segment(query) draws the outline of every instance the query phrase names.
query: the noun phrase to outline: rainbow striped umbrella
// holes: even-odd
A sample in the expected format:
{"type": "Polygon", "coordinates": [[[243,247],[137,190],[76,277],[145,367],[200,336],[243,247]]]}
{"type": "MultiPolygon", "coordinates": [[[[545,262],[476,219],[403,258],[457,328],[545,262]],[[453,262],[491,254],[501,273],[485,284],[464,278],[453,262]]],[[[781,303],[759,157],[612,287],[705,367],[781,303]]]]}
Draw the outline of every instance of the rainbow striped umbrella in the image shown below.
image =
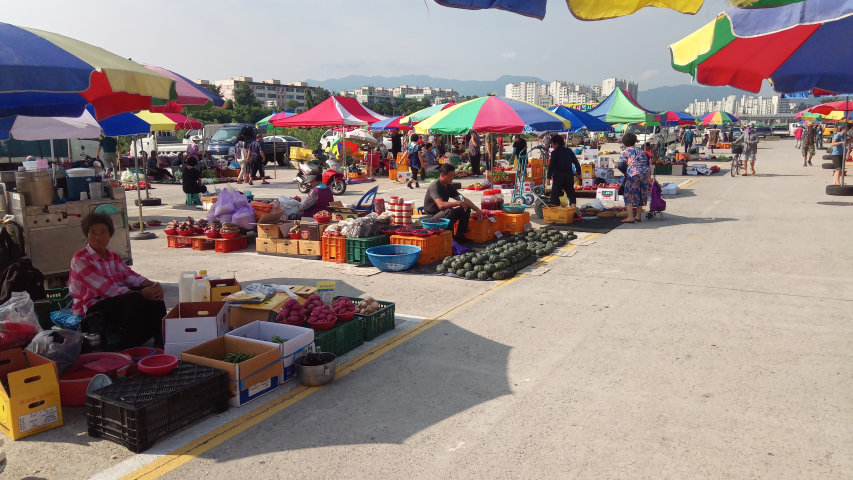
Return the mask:
{"type": "Polygon", "coordinates": [[[149,110],[156,112],[179,113],[185,109],[188,111],[194,111],[225,108],[226,104],[225,100],[215,95],[200,85],[179,74],[163,68],[142,63],[142,65],[146,68],[174,80],[177,97],[166,104],[161,106],[153,107],[149,110]]]}
{"type": "Polygon", "coordinates": [[[817,94],[853,92],[853,18],[853,0],[757,0],[749,3],[748,8],[729,8],[704,27],[670,46],[673,69],[692,75],[699,84],[715,86],[728,85],[758,94],[765,79],[769,80],[776,92],[788,94],[811,92],[817,94]]]}
{"type": "Polygon", "coordinates": [[[667,126],[682,125],[692,125],[696,123],[696,118],[690,115],[683,112],[667,111],[662,113],[663,118],[660,123],[667,126]]]}
{"type": "Polygon", "coordinates": [[[526,126],[535,131],[561,130],[571,128],[571,122],[556,114],[536,105],[518,100],[493,96],[488,96],[475,99],[444,109],[415,125],[415,132],[423,134],[431,132],[441,134],[466,134],[471,130],[483,133],[523,133],[526,126]]]}
{"type": "Polygon", "coordinates": [[[704,125],[716,124],[717,125],[727,123],[736,123],[741,121],[738,118],[731,114],[726,112],[711,112],[701,118],[701,124],[704,125]]]}
{"type": "Polygon", "coordinates": [[[400,119],[401,124],[410,126],[418,123],[428,118],[437,113],[455,105],[457,103],[452,101],[448,103],[439,104],[420,110],[412,114],[405,116],[400,119]]]}
{"type": "MultiPolygon", "coordinates": [[[[618,1],[586,0],[566,0],[570,12],[577,18],[581,20],[600,20],[630,15],[647,6],[671,9],[682,13],[695,14],[703,4],[704,0],[622,0],[618,1]]],[[[468,9],[499,9],[526,16],[542,19],[545,17],[547,0],[435,0],[440,5],[468,9]]],[[[773,0],[758,0],[762,1],[775,1],[773,0]]]]}
{"type": "Polygon", "coordinates": [[[401,120],[405,117],[401,116],[398,116],[374,123],[369,126],[370,131],[395,130],[402,130],[400,131],[412,130],[412,126],[401,124],[401,120]]]}
{"type": "Polygon", "coordinates": [[[163,104],[177,97],[175,81],[127,59],[79,41],[49,32],[0,23],[0,115],[0,119],[17,115],[41,117],[81,117],[87,105],[91,104],[98,120],[117,114],[144,109],[163,104]]]}

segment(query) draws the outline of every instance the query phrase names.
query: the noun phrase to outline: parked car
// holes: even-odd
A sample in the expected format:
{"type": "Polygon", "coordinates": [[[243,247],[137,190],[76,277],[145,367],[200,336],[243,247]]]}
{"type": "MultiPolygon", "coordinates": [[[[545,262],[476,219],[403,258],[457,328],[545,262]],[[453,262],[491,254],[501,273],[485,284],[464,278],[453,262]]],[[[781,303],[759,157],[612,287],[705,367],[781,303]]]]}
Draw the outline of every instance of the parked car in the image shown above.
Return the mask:
{"type": "Polygon", "coordinates": [[[756,134],[757,132],[759,138],[764,138],[768,136],[772,136],[773,135],[773,131],[770,127],[766,127],[758,126],[760,127],[756,127],[756,134]]]}
{"type": "MultiPolygon", "coordinates": [[[[223,124],[210,138],[208,150],[210,150],[214,158],[219,159],[231,160],[234,159],[234,146],[236,145],[238,136],[243,135],[247,145],[253,141],[258,133],[254,124],[229,123],[231,124],[223,124]]],[[[279,166],[286,166],[286,161],[287,152],[279,143],[274,147],[272,142],[264,142],[263,149],[267,165],[274,157],[279,166]]]]}
{"type": "Polygon", "coordinates": [[[777,124],[772,126],[771,127],[772,135],[781,137],[786,138],[790,135],[788,125],[784,124],[777,124]]]}

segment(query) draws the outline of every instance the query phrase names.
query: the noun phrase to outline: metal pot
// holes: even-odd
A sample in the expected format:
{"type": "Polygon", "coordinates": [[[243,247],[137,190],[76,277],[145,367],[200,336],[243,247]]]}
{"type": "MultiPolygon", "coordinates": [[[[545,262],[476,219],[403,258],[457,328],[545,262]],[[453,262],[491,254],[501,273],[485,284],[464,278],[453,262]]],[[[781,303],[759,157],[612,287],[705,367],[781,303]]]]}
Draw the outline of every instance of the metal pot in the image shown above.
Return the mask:
{"type": "Polygon", "coordinates": [[[15,173],[18,192],[24,197],[27,206],[35,206],[50,205],[55,203],[55,194],[52,175],[51,171],[35,171],[23,172],[19,171],[15,173]]]}
{"type": "Polygon", "coordinates": [[[298,357],[294,362],[297,380],[303,385],[308,386],[321,386],[330,383],[334,378],[336,371],[336,365],[337,357],[333,353],[320,353],[326,363],[318,366],[301,366],[302,357],[298,357]]]}
{"type": "Polygon", "coordinates": [[[15,171],[0,171],[0,180],[6,187],[6,191],[15,190],[16,188],[16,184],[15,171]]]}

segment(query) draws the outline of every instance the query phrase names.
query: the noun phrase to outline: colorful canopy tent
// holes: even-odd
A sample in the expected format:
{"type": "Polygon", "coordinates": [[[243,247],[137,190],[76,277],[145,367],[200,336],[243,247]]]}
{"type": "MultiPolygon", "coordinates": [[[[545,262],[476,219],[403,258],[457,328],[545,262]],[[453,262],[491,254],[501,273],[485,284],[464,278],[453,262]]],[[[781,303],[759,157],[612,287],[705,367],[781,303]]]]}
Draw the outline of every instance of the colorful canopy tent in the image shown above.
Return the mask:
{"type": "Polygon", "coordinates": [[[140,65],[96,47],[54,33],[0,23],[0,36],[2,43],[0,50],[0,118],[18,115],[50,117],[81,117],[88,103],[94,106],[95,118],[100,119],[120,113],[148,108],[164,103],[177,96],[173,80],[146,69],[140,65]]]}
{"type": "Polygon", "coordinates": [[[288,118],[274,117],[270,122],[275,127],[312,127],[353,126],[366,126],[384,120],[388,118],[370,110],[359,103],[355,98],[349,97],[333,96],[307,111],[288,118]]]}
{"type": "Polygon", "coordinates": [[[610,125],[584,112],[560,105],[549,108],[548,110],[571,122],[571,128],[566,130],[570,132],[577,132],[585,129],[592,132],[608,132],[613,130],[610,125]]]}
{"type": "MultiPolygon", "coordinates": [[[[694,14],[701,8],[704,0],[634,0],[630,1],[572,0],[565,0],[571,12],[579,20],[599,20],[630,15],[643,8],[649,6],[672,9],[683,13],[694,14]]],[[[451,7],[469,9],[499,9],[526,16],[537,18],[541,20],[545,17],[547,0],[435,0],[440,5],[451,7]]],[[[552,0],[552,5],[559,2],[552,0]]]]}
{"type": "Polygon", "coordinates": [[[518,100],[493,96],[488,96],[475,99],[452,106],[437,113],[415,125],[415,133],[465,134],[472,130],[483,133],[522,133],[527,126],[536,131],[560,130],[571,128],[571,122],[539,106],[518,100]]]}
{"type": "Polygon", "coordinates": [[[668,111],[660,113],[663,117],[660,124],[667,126],[684,125],[694,125],[696,122],[696,118],[690,115],[683,112],[668,111]]]}
{"type": "MultiPolygon", "coordinates": [[[[335,152],[340,153],[341,139],[337,139],[329,145],[325,150],[326,153],[335,152]]],[[[350,141],[342,142],[347,153],[351,154],[359,149],[360,145],[356,143],[350,141]]]]}
{"type": "Polygon", "coordinates": [[[626,124],[622,123],[624,124],[617,124],[613,125],[613,131],[618,132],[624,132],[625,130],[629,125],[630,124],[626,124]]]}
{"type": "Polygon", "coordinates": [[[726,112],[712,112],[707,114],[700,119],[700,123],[703,125],[707,125],[714,124],[718,125],[728,123],[736,123],[741,121],[738,118],[731,114],[726,112]]]}
{"type": "Polygon", "coordinates": [[[288,118],[297,114],[289,110],[284,111],[276,113],[276,112],[260,120],[256,123],[256,127],[260,129],[266,129],[269,125],[270,121],[277,116],[277,118],[288,118]]]}
{"type": "Polygon", "coordinates": [[[202,128],[202,124],[195,120],[180,114],[174,113],[159,113],[147,111],[143,111],[133,114],[150,125],[150,131],[171,131],[185,129],[198,129],[202,128]]]}
{"type": "Polygon", "coordinates": [[[704,27],[670,46],[673,68],[691,75],[699,84],[717,86],[728,85],[758,94],[764,79],[768,79],[776,92],[783,93],[814,92],[820,94],[853,92],[853,18],[853,0],[761,0],[747,8],[730,8],[704,27]]]}
{"type": "Polygon", "coordinates": [[[649,111],[642,107],[624,90],[617,88],[603,101],[595,108],[585,113],[601,121],[612,124],[623,123],[660,122],[663,116],[649,111]]]}
{"type": "Polygon", "coordinates": [[[401,117],[400,123],[411,126],[420,122],[439,112],[455,105],[457,103],[452,101],[448,103],[434,105],[418,111],[402,118],[401,117]]]}
{"type": "Polygon", "coordinates": [[[372,131],[391,130],[398,130],[405,131],[412,130],[412,127],[408,125],[404,125],[400,123],[401,119],[406,118],[403,116],[399,116],[397,117],[393,117],[370,125],[369,129],[372,131]]]}
{"type": "Polygon", "coordinates": [[[838,101],[817,105],[808,109],[808,112],[824,115],[829,115],[846,111],[848,112],[853,111],[853,101],[846,100],[848,101],[838,101]]]}
{"type": "Polygon", "coordinates": [[[176,73],[157,66],[145,64],[140,64],[145,68],[175,81],[175,86],[177,98],[170,100],[166,105],[156,106],[152,106],[149,110],[153,112],[161,112],[179,113],[183,110],[192,111],[206,110],[214,108],[223,109],[226,104],[225,100],[215,95],[200,85],[176,73]]]}

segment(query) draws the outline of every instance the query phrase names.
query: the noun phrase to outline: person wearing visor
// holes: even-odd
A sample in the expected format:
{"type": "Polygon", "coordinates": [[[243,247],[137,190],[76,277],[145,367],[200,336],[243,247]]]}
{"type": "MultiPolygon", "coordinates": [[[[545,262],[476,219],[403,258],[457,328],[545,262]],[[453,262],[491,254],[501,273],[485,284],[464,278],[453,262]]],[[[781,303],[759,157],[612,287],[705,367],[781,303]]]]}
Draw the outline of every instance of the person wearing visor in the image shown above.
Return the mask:
{"type": "Polygon", "coordinates": [[[303,177],[303,184],[309,184],[312,188],[307,198],[300,205],[300,212],[302,217],[310,217],[317,213],[327,209],[329,205],[333,200],[333,193],[326,185],[321,182],[321,172],[318,166],[311,164],[309,169],[303,177]]]}

